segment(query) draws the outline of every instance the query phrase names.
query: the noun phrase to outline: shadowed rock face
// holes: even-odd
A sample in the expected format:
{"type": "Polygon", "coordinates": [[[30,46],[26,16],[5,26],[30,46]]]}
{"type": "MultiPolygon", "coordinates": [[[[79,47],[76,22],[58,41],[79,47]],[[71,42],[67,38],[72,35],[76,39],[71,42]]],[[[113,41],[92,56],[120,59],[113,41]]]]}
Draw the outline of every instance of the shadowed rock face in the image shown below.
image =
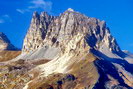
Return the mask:
{"type": "Polygon", "coordinates": [[[0,32],[0,62],[7,61],[12,59],[16,57],[21,54],[21,53],[18,48],[17,48],[13,45],[12,45],[10,41],[4,33],[0,32]]]}
{"type": "Polygon", "coordinates": [[[5,50],[18,50],[15,46],[11,44],[11,43],[7,37],[4,33],[0,32],[0,51],[5,50]]]}

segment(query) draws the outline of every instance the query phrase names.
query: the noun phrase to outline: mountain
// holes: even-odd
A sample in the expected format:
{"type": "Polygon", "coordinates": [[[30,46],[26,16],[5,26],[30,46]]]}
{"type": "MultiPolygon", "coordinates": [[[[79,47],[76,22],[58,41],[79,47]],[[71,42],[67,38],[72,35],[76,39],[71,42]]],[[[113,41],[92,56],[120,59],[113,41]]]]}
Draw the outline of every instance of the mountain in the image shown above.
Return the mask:
{"type": "Polygon", "coordinates": [[[50,23],[54,18],[53,16],[49,16],[46,12],[42,12],[40,16],[36,11],[35,13],[34,11],[33,16],[30,27],[24,40],[23,49],[22,51],[24,52],[28,52],[29,50],[32,51],[38,48],[39,45],[41,45],[46,35],[48,27],[50,23]]]}
{"type": "Polygon", "coordinates": [[[68,10],[56,17],[48,15],[46,12],[42,12],[40,15],[36,12],[34,12],[30,26],[24,40],[22,52],[19,56],[6,63],[2,63],[0,70],[2,71],[0,75],[0,82],[2,85],[0,88],[6,88],[10,87],[12,89],[132,89],[133,87],[133,69],[132,71],[133,65],[133,58],[129,55],[121,50],[115,39],[111,34],[109,29],[106,25],[106,22],[95,18],[89,17],[73,10],[73,9],[69,8],[68,10]]]}
{"type": "MultiPolygon", "coordinates": [[[[120,49],[116,41],[110,34],[109,29],[106,25],[105,21],[101,21],[98,19],[94,18],[90,18],[77,12],[75,12],[69,9],[69,10],[66,11],[58,17],[55,18],[57,19],[52,20],[50,24],[44,25],[49,28],[47,28],[47,34],[45,33],[40,32],[40,31],[41,30],[37,30],[38,32],[35,31],[36,28],[31,30],[32,26],[33,25],[39,29],[40,29],[41,26],[39,26],[40,22],[39,17],[43,15],[38,16],[36,12],[33,15],[33,17],[31,23],[30,29],[27,34],[24,41],[23,49],[23,53],[22,59],[40,59],[44,58],[49,59],[53,59],[54,55],[55,57],[57,52],[61,50],[64,50],[59,48],[63,48],[65,47],[60,47],[65,45],[67,40],[70,41],[74,36],[76,37],[79,35],[84,35],[81,37],[83,37],[87,38],[82,40],[86,40],[91,49],[99,50],[101,52],[111,57],[115,57],[119,55],[123,54],[123,53],[120,49]],[[35,18],[37,21],[34,22],[37,22],[38,21],[38,24],[33,23],[34,21],[35,18]],[[25,52],[24,52],[26,49],[27,48],[29,55],[25,52]],[[41,54],[41,50],[45,52],[45,54],[41,54]],[[44,38],[42,38],[42,36],[43,34],[44,38]],[[35,48],[37,51],[34,51],[35,48]],[[25,56],[24,53],[25,53],[27,54],[25,56]],[[39,35],[37,34],[41,34],[41,35],[37,36],[39,35]],[[31,34],[34,33],[36,34],[31,34]],[[41,48],[39,49],[36,48],[41,48]],[[53,50],[52,52],[50,51],[53,50]]],[[[52,17],[53,16],[50,16],[46,15],[45,18],[52,17]]],[[[47,19],[46,22],[48,22],[47,19]]]]}
{"type": "Polygon", "coordinates": [[[11,43],[7,37],[4,33],[0,32],[0,50],[17,50],[17,48],[13,45],[11,43]]]}
{"type": "Polygon", "coordinates": [[[21,52],[20,52],[18,48],[17,48],[13,45],[12,45],[10,41],[4,33],[0,32],[0,62],[5,61],[7,61],[12,59],[18,56],[18,54],[19,56],[21,52]]]}

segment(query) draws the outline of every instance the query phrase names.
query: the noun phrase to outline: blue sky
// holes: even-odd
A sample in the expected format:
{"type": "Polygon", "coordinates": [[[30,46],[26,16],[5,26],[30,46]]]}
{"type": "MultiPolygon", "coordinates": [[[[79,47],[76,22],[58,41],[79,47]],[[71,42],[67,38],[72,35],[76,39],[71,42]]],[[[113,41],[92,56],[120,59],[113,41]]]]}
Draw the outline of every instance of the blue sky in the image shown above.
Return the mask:
{"type": "Polygon", "coordinates": [[[73,8],[74,10],[82,13],[90,17],[95,17],[100,19],[101,20],[105,20],[107,23],[107,25],[110,29],[112,34],[116,39],[121,48],[121,49],[126,50],[133,52],[133,0],[0,0],[0,32],[4,32],[9,38],[14,45],[20,48],[22,47],[23,40],[28,28],[30,24],[31,16],[32,18],[32,13],[35,11],[41,12],[42,11],[47,11],[49,14],[54,15],[58,15],[63,12],[67,9],[69,8],[73,8]]]}

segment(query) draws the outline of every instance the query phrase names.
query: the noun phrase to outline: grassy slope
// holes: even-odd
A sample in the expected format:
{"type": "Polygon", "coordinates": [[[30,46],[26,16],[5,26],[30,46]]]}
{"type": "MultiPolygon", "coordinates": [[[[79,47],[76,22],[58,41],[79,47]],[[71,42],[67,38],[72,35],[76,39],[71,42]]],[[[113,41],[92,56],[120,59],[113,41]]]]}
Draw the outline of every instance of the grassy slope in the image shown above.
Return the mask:
{"type": "Polygon", "coordinates": [[[58,73],[49,75],[49,76],[45,78],[44,78],[39,79],[41,78],[36,79],[38,78],[34,79],[28,86],[30,87],[27,89],[53,89],[51,88],[58,89],[85,89],[83,88],[91,89],[95,84],[98,80],[99,76],[98,72],[93,62],[93,61],[97,59],[91,54],[89,54],[87,55],[79,61],[78,60],[75,64],[74,62],[71,66],[69,66],[68,70],[69,72],[64,74],[60,74],[58,73]]]}
{"type": "Polygon", "coordinates": [[[20,59],[22,60],[14,61],[16,62],[12,62],[9,64],[1,65],[0,68],[0,89],[15,89],[13,88],[18,89],[22,89],[25,84],[31,80],[33,79],[31,78],[35,77],[34,78],[38,76],[38,71],[34,70],[30,72],[30,70],[37,66],[43,64],[41,63],[45,63],[49,61],[45,59],[43,61],[43,59],[39,61],[27,61],[20,59]],[[33,77],[31,75],[34,74],[33,76],[33,77]]]}
{"type": "MultiPolygon", "coordinates": [[[[88,54],[83,56],[82,58],[78,56],[76,57],[78,61],[76,61],[70,66],[68,66],[68,73],[62,74],[56,73],[58,74],[52,74],[47,77],[44,77],[40,78],[39,75],[40,74],[39,70],[31,70],[33,69],[37,66],[43,64],[44,64],[49,61],[48,60],[32,61],[26,61],[22,60],[12,63],[6,65],[0,66],[0,70],[3,72],[0,72],[0,82],[2,85],[1,87],[0,85],[0,89],[11,89],[16,88],[20,89],[27,83],[32,80],[32,82],[28,84],[29,88],[30,89],[53,89],[51,88],[58,89],[82,89],[84,88],[91,89],[93,86],[97,81],[99,77],[99,75],[93,61],[97,59],[91,54],[88,54]]],[[[2,56],[2,59],[1,57],[0,61],[7,61],[17,56],[22,52],[18,51],[2,51],[1,53],[0,51],[0,56],[2,56]]]]}
{"type": "Polygon", "coordinates": [[[0,51],[0,62],[2,62],[10,60],[18,56],[19,54],[20,56],[21,51],[0,51]]]}

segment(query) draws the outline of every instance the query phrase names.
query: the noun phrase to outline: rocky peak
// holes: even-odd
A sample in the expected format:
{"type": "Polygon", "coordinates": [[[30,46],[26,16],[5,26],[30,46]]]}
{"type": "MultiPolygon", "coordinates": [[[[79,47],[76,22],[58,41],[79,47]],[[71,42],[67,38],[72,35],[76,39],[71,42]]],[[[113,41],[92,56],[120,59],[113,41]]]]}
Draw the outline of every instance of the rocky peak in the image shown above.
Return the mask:
{"type": "Polygon", "coordinates": [[[6,43],[10,43],[9,39],[7,37],[4,33],[0,32],[0,40],[5,42],[6,43]]]}
{"type": "Polygon", "coordinates": [[[33,18],[36,17],[34,18],[39,17],[39,13],[36,11],[34,11],[33,14],[33,18]]]}
{"type": "Polygon", "coordinates": [[[75,11],[71,8],[68,8],[67,12],[68,11],[73,11],[71,12],[75,11]]]}
{"type": "Polygon", "coordinates": [[[36,11],[35,13],[34,11],[31,23],[28,31],[25,37],[23,45],[23,50],[21,51],[26,52],[32,51],[38,48],[39,46],[43,41],[47,32],[48,27],[50,23],[54,18],[54,17],[49,15],[45,12],[43,12],[39,15],[36,11]]]}
{"type": "MultiPolygon", "coordinates": [[[[108,27],[106,27],[106,22],[104,21],[100,21],[99,19],[93,18],[88,17],[78,12],[72,11],[67,10],[56,19],[52,22],[49,28],[48,32],[46,36],[46,39],[44,39],[44,44],[46,45],[48,42],[48,45],[57,45],[64,49],[65,48],[64,45],[67,46],[68,46],[67,43],[69,43],[74,38],[76,38],[72,41],[74,42],[70,45],[75,45],[75,47],[78,46],[77,43],[73,43],[75,42],[77,41],[75,40],[80,38],[77,38],[81,36],[81,37],[83,41],[81,42],[86,42],[81,45],[82,48],[82,45],[86,45],[86,44],[92,49],[98,50],[103,53],[107,53],[108,56],[112,56],[111,53],[117,53],[121,51],[116,41],[112,35],[111,35],[108,27]],[[62,46],[64,47],[61,47],[62,46]]],[[[74,48],[72,46],[72,48],[70,50],[74,48]]]]}
{"type": "Polygon", "coordinates": [[[78,50],[81,46],[81,49],[85,49],[89,47],[89,49],[93,49],[98,50],[103,53],[106,53],[106,55],[111,56],[115,53],[116,54],[120,52],[122,52],[121,51],[116,41],[112,35],[111,35],[108,27],[106,27],[106,22],[104,21],[100,21],[99,19],[88,17],[82,14],[71,9],[69,9],[63,13],[58,17],[54,19],[53,18],[53,17],[48,15],[46,12],[42,12],[40,16],[35,15],[38,17],[39,17],[35,22],[39,23],[38,24],[38,25],[33,22],[35,21],[32,21],[28,33],[25,38],[24,43],[23,51],[33,51],[33,50],[43,46],[52,47],[57,47],[61,49],[62,50],[68,50],[69,48],[69,51],[74,49],[75,46],[76,50],[78,50]],[[79,44],[80,42],[80,46],[79,44]],[[33,31],[34,30],[36,31],[33,31]]]}
{"type": "MultiPolygon", "coordinates": [[[[33,58],[34,55],[32,55],[33,54],[35,54],[44,53],[40,56],[44,55],[42,56],[46,59],[53,59],[49,62],[39,67],[40,70],[43,71],[44,76],[46,76],[53,73],[65,73],[69,70],[70,66],[74,66],[71,64],[74,64],[82,60],[82,58],[89,54],[90,53],[92,53],[97,56],[98,53],[100,53],[107,56],[108,57],[115,58],[119,57],[118,53],[121,51],[116,41],[112,35],[111,35],[108,27],[106,27],[106,22],[104,21],[100,21],[99,19],[88,17],[78,12],[72,11],[74,12],[68,11],[66,11],[63,13],[58,17],[52,21],[48,28],[48,30],[45,39],[44,39],[42,48],[37,50],[36,52],[31,52],[32,57],[33,58]]],[[[101,57],[101,54],[100,56],[97,57],[101,57]]],[[[88,57],[87,61],[89,59],[88,57]]]]}
{"type": "Polygon", "coordinates": [[[31,23],[33,23],[37,25],[39,25],[40,15],[36,12],[34,12],[33,15],[31,23]]]}
{"type": "Polygon", "coordinates": [[[10,41],[4,33],[0,32],[0,50],[17,50],[17,48],[14,48],[16,47],[12,45],[10,41]]]}

